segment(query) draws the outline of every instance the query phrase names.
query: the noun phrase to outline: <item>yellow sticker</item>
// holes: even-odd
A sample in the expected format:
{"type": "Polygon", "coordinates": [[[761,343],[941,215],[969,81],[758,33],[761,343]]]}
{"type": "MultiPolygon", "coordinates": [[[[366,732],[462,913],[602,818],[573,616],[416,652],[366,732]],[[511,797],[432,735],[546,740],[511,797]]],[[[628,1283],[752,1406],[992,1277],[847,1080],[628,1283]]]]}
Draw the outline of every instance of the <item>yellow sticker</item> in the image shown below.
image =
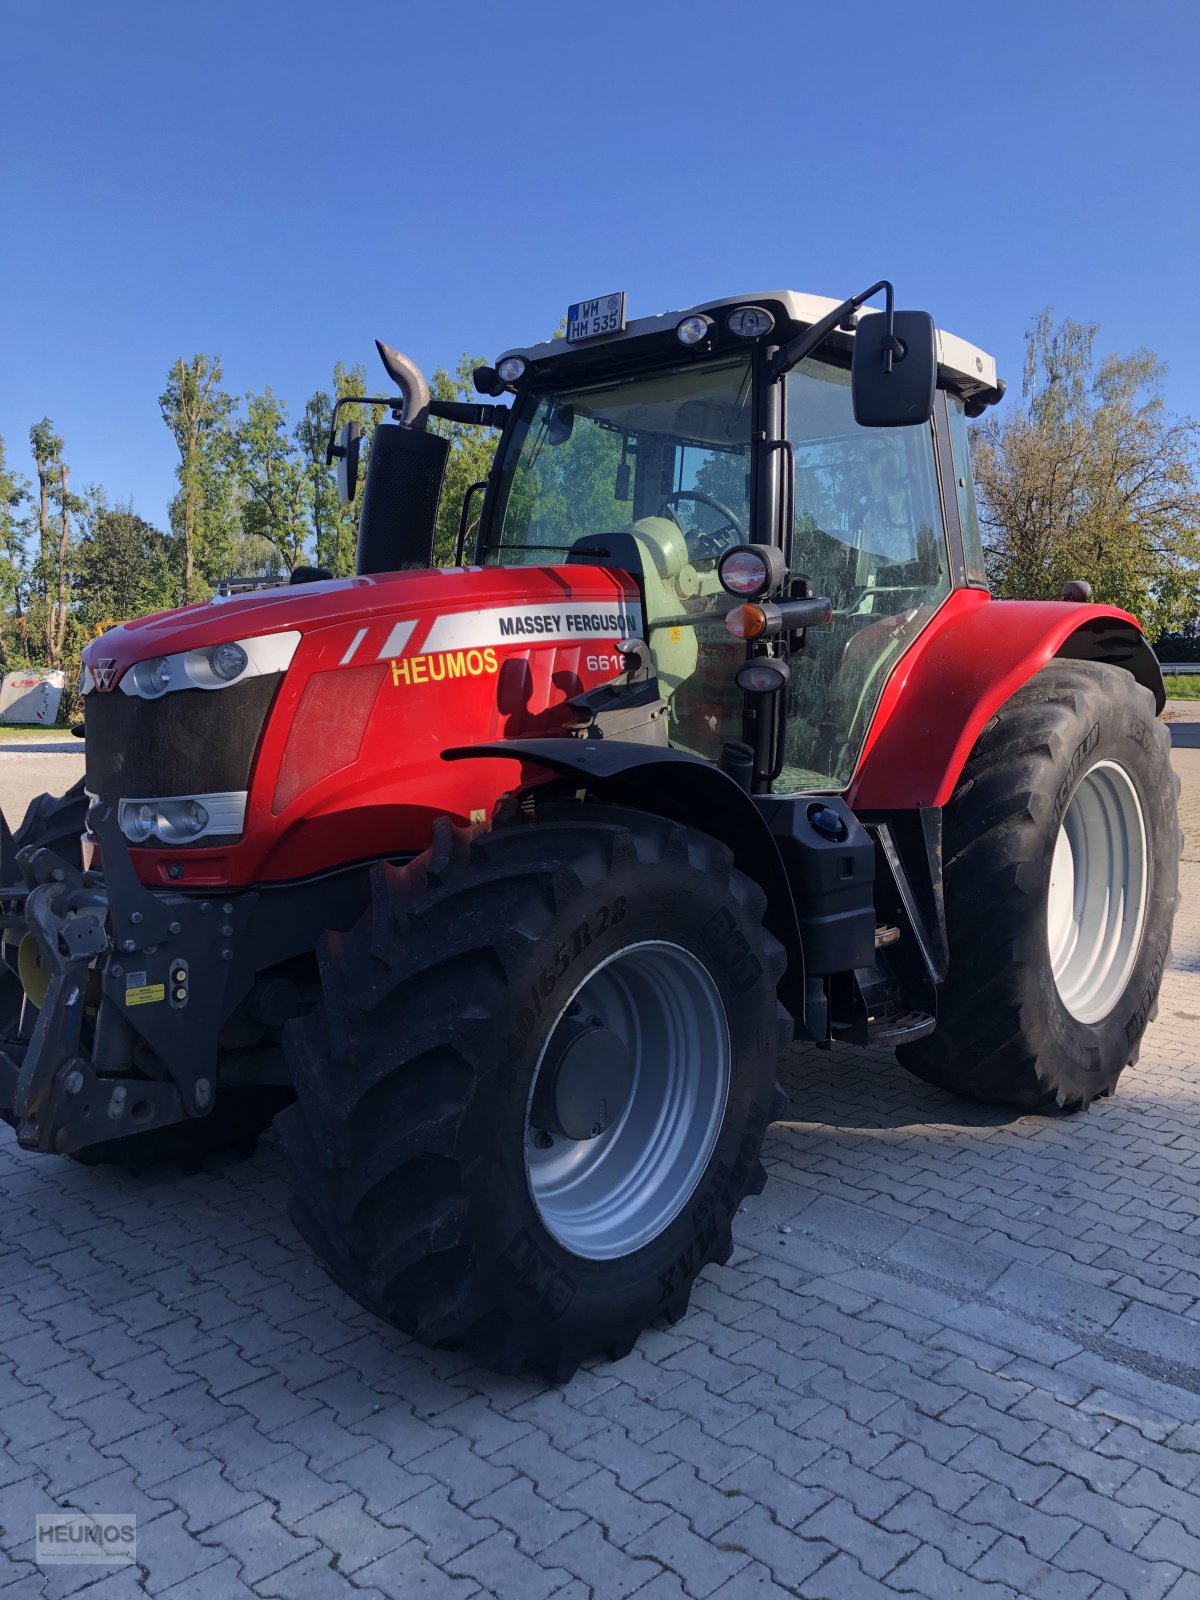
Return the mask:
{"type": "Polygon", "coordinates": [[[132,1006],[160,1002],[165,999],[165,985],[160,983],[128,988],[125,993],[125,1002],[127,1006],[132,1006]]]}
{"type": "Polygon", "coordinates": [[[669,638],[671,643],[677,643],[681,642],[682,636],[682,629],[678,626],[671,626],[669,630],[669,638]]]}

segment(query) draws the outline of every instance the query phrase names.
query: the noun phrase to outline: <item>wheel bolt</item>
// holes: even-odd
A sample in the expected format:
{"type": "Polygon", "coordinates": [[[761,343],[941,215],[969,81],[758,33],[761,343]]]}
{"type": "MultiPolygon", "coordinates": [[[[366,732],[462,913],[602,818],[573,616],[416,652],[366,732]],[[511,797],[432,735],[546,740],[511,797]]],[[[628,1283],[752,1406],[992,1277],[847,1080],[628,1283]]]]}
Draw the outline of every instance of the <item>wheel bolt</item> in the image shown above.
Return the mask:
{"type": "Polygon", "coordinates": [[[536,1148],[543,1150],[551,1148],[554,1142],[552,1136],[544,1130],[539,1130],[535,1133],[534,1140],[534,1144],[536,1148]]]}

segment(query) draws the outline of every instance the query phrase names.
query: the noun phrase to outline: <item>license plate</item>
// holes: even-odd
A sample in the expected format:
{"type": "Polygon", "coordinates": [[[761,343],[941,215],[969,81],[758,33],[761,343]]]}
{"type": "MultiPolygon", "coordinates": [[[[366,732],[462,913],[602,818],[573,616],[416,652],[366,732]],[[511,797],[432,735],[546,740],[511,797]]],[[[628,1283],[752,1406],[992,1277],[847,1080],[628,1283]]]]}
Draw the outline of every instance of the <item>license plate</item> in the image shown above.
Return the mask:
{"type": "Polygon", "coordinates": [[[582,301],[569,307],[567,315],[566,342],[572,344],[623,331],[625,327],[625,292],[620,292],[582,301]]]}

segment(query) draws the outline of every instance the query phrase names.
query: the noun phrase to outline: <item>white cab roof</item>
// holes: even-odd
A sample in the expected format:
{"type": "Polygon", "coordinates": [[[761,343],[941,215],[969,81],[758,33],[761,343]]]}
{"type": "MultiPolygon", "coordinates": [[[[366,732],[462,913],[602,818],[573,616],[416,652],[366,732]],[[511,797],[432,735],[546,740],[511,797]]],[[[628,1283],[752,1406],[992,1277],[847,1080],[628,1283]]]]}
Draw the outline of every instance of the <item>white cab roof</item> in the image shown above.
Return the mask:
{"type": "MultiPolygon", "coordinates": [[[[529,346],[506,349],[497,359],[518,355],[531,362],[569,359],[577,354],[582,357],[603,347],[670,329],[684,317],[695,312],[718,313],[739,306],[768,303],[784,310],[789,326],[777,326],[773,339],[786,339],[829,314],[840,302],[826,297],[787,291],[725,297],[629,321],[624,331],[568,347],[561,338],[529,346]]],[[[940,380],[964,395],[997,387],[995,358],[953,334],[937,329],[937,352],[940,380]]],[[[829,344],[848,351],[853,335],[838,331],[829,336],[829,344]]],[[[877,314],[867,308],[859,316],[877,314]]]]}

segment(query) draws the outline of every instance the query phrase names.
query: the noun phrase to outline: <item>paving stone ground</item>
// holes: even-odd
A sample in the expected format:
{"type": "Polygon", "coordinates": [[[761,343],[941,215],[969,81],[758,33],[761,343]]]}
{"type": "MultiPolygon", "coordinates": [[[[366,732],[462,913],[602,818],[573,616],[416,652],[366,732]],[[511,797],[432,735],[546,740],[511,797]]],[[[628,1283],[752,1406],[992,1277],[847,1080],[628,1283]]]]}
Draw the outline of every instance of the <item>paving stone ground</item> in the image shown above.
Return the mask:
{"type": "MultiPolygon", "coordinates": [[[[1194,1600],[1200,1593],[1200,828],[1200,723],[1175,725],[1187,824],[1183,903],[1160,1016],[1116,1096],[1074,1119],[1046,1120],[965,1106],[908,1078],[885,1052],[796,1048],[787,1067],[792,1117],[769,1135],[770,1186],[741,1212],[732,1262],[705,1275],[681,1324],[646,1334],[628,1359],[583,1370],[566,1390],[487,1375],[459,1356],[430,1353],[376,1322],[324,1279],[286,1219],[287,1185],[274,1148],[209,1174],[132,1177],[23,1153],[0,1137],[0,1594],[177,1600],[339,1600],[457,1596],[726,1600],[781,1595],[979,1600],[1194,1600]],[[33,1514],[59,1508],[137,1514],[136,1568],[34,1566],[33,1514]]],[[[0,801],[46,785],[0,751],[0,801]]]]}

